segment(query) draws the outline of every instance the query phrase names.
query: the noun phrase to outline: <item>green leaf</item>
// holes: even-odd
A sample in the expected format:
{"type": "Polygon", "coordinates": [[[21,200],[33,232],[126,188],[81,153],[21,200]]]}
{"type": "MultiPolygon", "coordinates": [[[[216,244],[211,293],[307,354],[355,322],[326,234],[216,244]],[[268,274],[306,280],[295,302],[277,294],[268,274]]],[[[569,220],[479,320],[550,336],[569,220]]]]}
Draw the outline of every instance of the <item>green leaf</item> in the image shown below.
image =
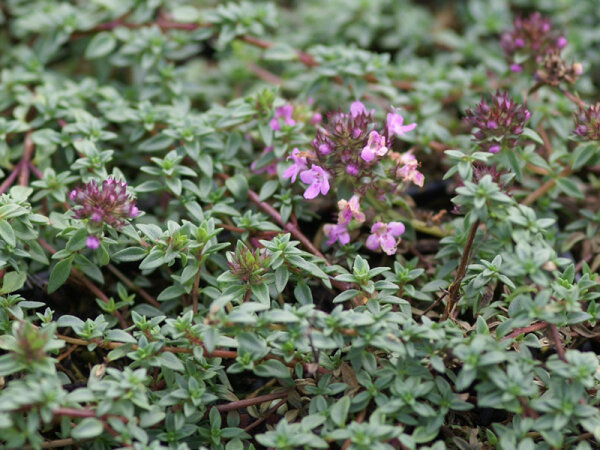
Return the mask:
{"type": "Polygon", "coordinates": [[[270,359],[262,363],[254,368],[254,373],[258,376],[269,378],[290,378],[290,369],[286,366],[279,360],[270,359]]]}
{"type": "Polygon", "coordinates": [[[103,431],[103,425],[100,420],[95,418],[90,417],[84,419],[71,431],[71,435],[73,439],[77,440],[81,440],[90,439],[99,436],[103,431]]]}
{"type": "Polygon", "coordinates": [[[330,416],[332,420],[337,426],[341,427],[345,424],[348,413],[350,408],[351,402],[350,397],[344,396],[333,405],[330,410],[330,416]]]}
{"type": "Polygon", "coordinates": [[[107,340],[128,343],[137,343],[136,339],[128,333],[123,330],[119,329],[112,329],[107,331],[105,336],[107,340]]]}
{"type": "Polygon", "coordinates": [[[281,293],[285,288],[288,282],[289,278],[289,273],[286,267],[282,265],[276,269],[275,274],[275,282],[277,293],[281,293]]]}
{"type": "Polygon", "coordinates": [[[344,302],[353,298],[361,292],[355,289],[350,289],[342,292],[333,299],[333,303],[340,303],[344,302]]]}
{"type": "Polygon", "coordinates": [[[0,220],[0,236],[9,246],[14,247],[16,246],[16,239],[14,231],[11,225],[5,220],[0,220]]]}
{"type": "Polygon", "coordinates": [[[265,183],[261,188],[259,194],[259,200],[262,201],[266,200],[274,194],[279,186],[279,182],[275,180],[270,180],[265,183]]]}
{"type": "Polygon", "coordinates": [[[576,184],[571,178],[561,178],[556,178],[556,184],[559,189],[564,193],[569,196],[579,199],[583,199],[584,197],[581,191],[576,184]]]}
{"type": "Polygon", "coordinates": [[[139,149],[143,151],[151,152],[156,151],[163,150],[169,147],[174,143],[174,139],[164,134],[157,134],[144,141],[139,144],[139,149]]]}
{"type": "Polygon", "coordinates": [[[229,178],[225,182],[226,186],[236,199],[243,200],[247,198],[248,194],[249,187],[245,176],[239,174],[229,178]]]}
{"type": "Polygon", "coordinates": [[[85,52],[85,57],[88,59],[96,59],[108,55],[116,46],[117,42],[113,34],[109,32],[101,32],[96,35],[92,39],[88,45],[85,52]]]}
{"type": "Polygon", "coordinates": [[[27,276],[27,272],[13,272],[15,271],[6,273],[2,279],[2,287],[0,290],[0,294],[2,295],[17,291],[22,288],[26,280],[27,276]]]}
{"type": "Polygon", "coordinates": [[[251,288],[252,294],[257,298],[259,302],[266,305],[270,305],[270,300],[269,291],[268,287],[266,283],[260,283],[262,284],[252,285],[251,288]]]}
{"type": "Polygon", "coordinates": [[[51,293],[55,291],[66,282],[69,277],[73,260],[73,256],[68,258],[64,259],[55,264],[50,273],[49,278],[47,289],[47,293],[51,293]]]}
{"type": "Polygon", "coordinates": [[[525,128],[522,133],[522,136],[526,137],[537,143],[541,145],[545,145],[543,140],[537,132],[530,128],[525,128]]]}
{"type": "Polygon", "coordinates": [[[70,252],[74,252],[83,249],[85,245],[88,234],[88,232],[85,228],[81,228],[74,233],[69,240],[66,245],[66,249],[70,252]]]}
{"type": "Polygon", "coordinates": [[[172,370],[183,372],[184,370],[184,365],[178,357],[172,353],[168,352],[162,352],[158,358],[161,364],[162,365],[172,370]]]}

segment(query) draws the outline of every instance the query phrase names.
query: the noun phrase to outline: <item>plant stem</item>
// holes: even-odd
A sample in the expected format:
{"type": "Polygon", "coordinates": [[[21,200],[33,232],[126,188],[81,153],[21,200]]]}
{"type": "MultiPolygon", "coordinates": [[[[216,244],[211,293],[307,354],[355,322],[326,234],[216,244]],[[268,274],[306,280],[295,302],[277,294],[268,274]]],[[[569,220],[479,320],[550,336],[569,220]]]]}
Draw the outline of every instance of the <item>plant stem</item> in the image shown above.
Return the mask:
{"type": "Polygon", "coordinates": [[[477,229],[480,223],[479,218],[471,225],[467,239],[461,258],[454,282],[450,286],[448,290],[448,301],[441,319],[446,320],[459,299],[460,285],[466,273],[466,270],[471,250],[473,244],[477,229]]]}
{"type": "MultiPolygon", "coordinates": [[[[553,179],[548,180],[534,191],[525,198],[521,203],[522,204],[528,206],[532,204],[540,197],[546,194],[551,188],[555,186],[556,182],[556,178],[551,178],[553,179]]],[[[562,177],[570,175],[572,173],[570,168],[566,167],[558,174],[558,177],[562,177]]]]}
{"type": "Polygon", "coordinates": [[[566,363],[568,362],[565,356],[565,351],[562,345],[560,335],[557,328],[555,324],[547,324],[554,343],[557,354],[560,360],[566,363]]]}
{"type": "Polygon", "coordinates": [[[24,144],[24,148],[22,157],[20,165],[19,185],[23,186],[27,186],[29,181],[29,165],[33,153],[34,145],[30,137],[32,132],[31,130],[26,133],[24,144]]]}
{"type": "Polygon", "coordinates": [[[130,279],[114,266],[112,264],[108,264],[107,267],[113,274],[131,290],[132,290],[138,294],[148,303],[156,307],[156,308],[160,308],[160,303],[152,296],[146,291],[142,288],[133,283],[130,279]]]}
{"type": "Polygon", "coordinates": [[[15,180],[20,172],[21,163],[19,161],[14,167],[12,171],[0,186],[0,194],[4,193],[12,184],[15,180]]]}
{"type": "Polygon", "coordinates": [[[217,405],[216,407],[219,412],[226,412],[255,405],[262,403],[284,398],[287,399],[289,392],[285,390],[284,392],[269,394],[248,399],[240,400],[231,402],[227,404],[221,405],[217,405]]]}
{"type": "Polygon", "coordinates": [[[510,339],[517,337],[522,334],[530,333],[531,332],[540,330],[547,327],[549,323],[543,322],[539,322],[529,326],[521,328],[517,328],[507,335],[501,338],[501,340],[505,340],[510,339]]]}
{"type": "Polygon", "coordinates": [[[193,314],[196,315],[198,311],[198,293],[202,266],[200,262],[199,261],[199,266],[196,274],[194,280],[192,290],[192,302],[193,314]]]}

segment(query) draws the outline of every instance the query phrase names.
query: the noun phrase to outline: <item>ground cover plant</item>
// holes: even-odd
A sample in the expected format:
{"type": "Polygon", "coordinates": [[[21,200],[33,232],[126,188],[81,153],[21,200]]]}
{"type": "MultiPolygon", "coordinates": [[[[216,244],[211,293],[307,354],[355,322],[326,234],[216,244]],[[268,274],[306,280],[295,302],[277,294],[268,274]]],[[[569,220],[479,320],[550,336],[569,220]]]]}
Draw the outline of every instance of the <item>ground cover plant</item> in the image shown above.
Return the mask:
{"type": "Polygon", "coordinates": [[[600,338],[598,319],[600,124],[598,9],[594,1],[543,0],[426,2],[382,0],[283,1],[274,3],[167,0],[115,1],[6,0],[0,8],[0,448],[183,449],[210,448],[477,449],[595,449],[600,438],[598,399],[600,338]]]}

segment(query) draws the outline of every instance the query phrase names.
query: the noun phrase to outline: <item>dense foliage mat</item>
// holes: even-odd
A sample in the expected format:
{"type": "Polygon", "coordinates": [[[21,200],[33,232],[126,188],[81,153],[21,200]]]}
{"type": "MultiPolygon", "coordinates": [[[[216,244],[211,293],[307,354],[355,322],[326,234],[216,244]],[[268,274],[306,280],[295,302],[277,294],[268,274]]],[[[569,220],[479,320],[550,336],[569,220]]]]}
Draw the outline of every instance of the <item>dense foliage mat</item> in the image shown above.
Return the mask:
{"type": "Polygon", "coordinates": [[[598,400],[600,335],[598,306],[600,129],[598,29],[599,11],[595,1],[541,0],[487,1],[311,0],[270,3],[169,0],[7,0],[0,3],[0,440],[1,448],[184,449],[208,448],[505,449],[593,448],[600,437],[598,400]]]}

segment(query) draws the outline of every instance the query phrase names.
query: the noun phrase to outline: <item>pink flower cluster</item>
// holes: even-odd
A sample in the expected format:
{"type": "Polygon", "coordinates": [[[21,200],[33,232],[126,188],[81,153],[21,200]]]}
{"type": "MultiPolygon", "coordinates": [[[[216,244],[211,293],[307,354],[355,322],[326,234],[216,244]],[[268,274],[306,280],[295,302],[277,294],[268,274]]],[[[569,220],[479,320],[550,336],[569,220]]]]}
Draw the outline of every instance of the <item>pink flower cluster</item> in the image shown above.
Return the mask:
{"type": "MultiPolygon", "coordinates": [[[[327,122],[317,127],[317,133],[312,145],[312,151],[304,151],[294,148],[287,158],[292,164],[283,172],[282,177],[294,183],[298,177],[307,186],[304,193],[304,198],[313,199],[320,195],[327,195],[331,188],[331,180],[355,185],[354,193],[349,200],[339,200],[338,205],[339,212],[337,223],[324,225],[327,246],[337,242],[343,245],[350,243],[350,229],[365,222],[366,218],[361,209],[361,197],[372,191],[378,196],[383,195],[387,192],[396,192],[401,186],[396,180],[400,179],[422,187],[424,182],[423,174],[418,171],[419,163],[411,151],[401,154],[391,151],[393,139],[397,136],[403,136],[417,127],[416,123],[405,124],[402,115],[395,110],[387,114],[385,122],[378,125],[374,120],[374,110],[368,111],[363,103],[356,101],[350,105],[348,113],[336,112],[329,115],[327,122]],[[375,168],[380,162],[384,164],[375,168]]],[[[377,221],[372,227],[365,246],[372,250],[381,249],[390,256],[395,253],[400,236],[404,231],[404,225],[399,222],[382,223],[377,221]]],[[[291,117],[291,112],[278,109],[274,120],[291,117]]]]}
{"type": "MultiPolygon", "coordinates": [[[[107,178],[99,187],[94,179],[82,187],[76,188],[69,193],[69,200],[75,204],[72,210],[75,218],[80,219],[87,219],[99,228],[104,224],[108,225],[116,229],[120,229],[126,222],[126,220],[137,216],[139,212],[134,200],[126,191],[127,186],[125,182],[119,181],[113,178],[107,178]]],[[[92,235],[87,238],[86,244],[89,248],[96,249],[99,245],[99,241],[98,237],[92,235]]]]}

